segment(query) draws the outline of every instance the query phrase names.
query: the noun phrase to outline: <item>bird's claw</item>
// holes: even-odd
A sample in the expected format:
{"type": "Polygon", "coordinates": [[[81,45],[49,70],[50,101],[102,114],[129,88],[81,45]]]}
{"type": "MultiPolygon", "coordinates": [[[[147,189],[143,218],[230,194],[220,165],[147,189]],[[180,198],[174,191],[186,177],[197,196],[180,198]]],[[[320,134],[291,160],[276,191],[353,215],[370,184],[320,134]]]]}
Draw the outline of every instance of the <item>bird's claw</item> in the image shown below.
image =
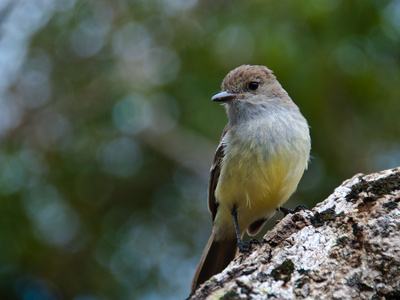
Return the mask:
{"type": "Polygon", "coordinates": [[[279,207],[277,210],[282,212],[284,215],[285,216],[289,214],[295,214],[293,213],[298,212],[304,210],[310,210],[306,207],[308,206],[302,205],[297,205],[295,209],[291,209],[282,207],[279,207]]]}
{"type": "Polygon", "coordinates": [[[247,242],[239,241],[238,243],[238,247],[241,252],[251,253],[250,252],[250,245],[254,244],[261,245],[261,243],[259,240],[255,239],[252,239],[247,242]]]}

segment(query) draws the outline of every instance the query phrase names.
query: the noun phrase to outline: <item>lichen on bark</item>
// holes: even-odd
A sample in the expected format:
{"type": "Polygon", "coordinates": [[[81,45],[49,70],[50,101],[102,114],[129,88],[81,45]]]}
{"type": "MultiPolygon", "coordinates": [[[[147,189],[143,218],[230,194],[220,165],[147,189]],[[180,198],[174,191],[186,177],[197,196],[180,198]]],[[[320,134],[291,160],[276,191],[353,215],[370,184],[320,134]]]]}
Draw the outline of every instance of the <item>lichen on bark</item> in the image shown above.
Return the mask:
{"type": "Polygon", "coordinates": [[[253,246],[251,254],[239,254],[235,259],[222,273],[218,274],[201,286],[189,299],[264,299],[268,298],[285,299],[400,299],[400,239],[399,235],[400,223],[400,167],[368,175],[358,174],[344,182],[325,200],[310,211],[301,211],[288,215],[264,236],[262,246],[253,246]]]}

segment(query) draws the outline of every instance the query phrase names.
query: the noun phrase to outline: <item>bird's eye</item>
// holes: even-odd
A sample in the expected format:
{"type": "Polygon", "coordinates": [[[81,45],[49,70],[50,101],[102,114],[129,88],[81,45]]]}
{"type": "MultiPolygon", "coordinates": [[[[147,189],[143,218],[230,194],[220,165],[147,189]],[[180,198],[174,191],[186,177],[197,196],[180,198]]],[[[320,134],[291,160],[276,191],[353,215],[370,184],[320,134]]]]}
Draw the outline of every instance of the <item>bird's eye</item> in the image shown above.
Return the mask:
{"type": "Polygon", "coordinates": [[[259,83],[257,82],[250,82],[248,85],[249,90],[255,91],[259,87],[259,83]]]}

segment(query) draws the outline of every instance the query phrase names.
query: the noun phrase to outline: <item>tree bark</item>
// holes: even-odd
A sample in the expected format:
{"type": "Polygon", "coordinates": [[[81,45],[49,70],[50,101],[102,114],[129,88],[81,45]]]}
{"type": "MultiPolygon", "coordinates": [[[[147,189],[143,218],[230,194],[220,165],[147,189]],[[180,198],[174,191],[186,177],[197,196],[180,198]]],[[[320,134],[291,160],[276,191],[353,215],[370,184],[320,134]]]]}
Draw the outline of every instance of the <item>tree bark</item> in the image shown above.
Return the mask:
{"type": "Polygon", "coordinates": [[[286,216],[270,231],[265,235],[261,246],[254,245],[250,254],[240,253],[222,273],[216,275],[200,287],[187,299],[368,299],[400,299],[400,211],[399,207],[400,197],[400,167],[368,175],[358,174],[344,182],[325,200],[310,211],[303,210],[286,216]]]}

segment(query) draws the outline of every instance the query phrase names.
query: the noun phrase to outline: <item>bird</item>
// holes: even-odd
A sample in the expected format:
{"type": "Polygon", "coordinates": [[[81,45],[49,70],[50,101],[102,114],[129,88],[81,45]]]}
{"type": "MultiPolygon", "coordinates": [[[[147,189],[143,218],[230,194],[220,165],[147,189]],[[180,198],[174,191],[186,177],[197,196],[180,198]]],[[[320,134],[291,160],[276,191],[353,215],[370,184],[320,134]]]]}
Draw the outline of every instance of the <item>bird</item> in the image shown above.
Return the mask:
{"type": "Polygon", "coordinates": [[[222,103],[226,110],[228,122],[222,133],[221,139],[216,151],[210,173],[208,193],[208,207],[212,217],[212,232],[195,273],[191,286],[191,295],[203,283],[216,274],[222,271],[235,257],[238,251],[249,252],[251,241],[244,243],[243,238],[245,231],[252,237],[262,229],[266,222],[282,204],[286,202],[295,191],[302,176],[308,165],[311,146],[311,141],[308,123],[288,94],[282,87],[271,70],[263,65],[242,65],[230,71],[222,81],[221,91],[210,99],[214,102],[222,103]]]}

